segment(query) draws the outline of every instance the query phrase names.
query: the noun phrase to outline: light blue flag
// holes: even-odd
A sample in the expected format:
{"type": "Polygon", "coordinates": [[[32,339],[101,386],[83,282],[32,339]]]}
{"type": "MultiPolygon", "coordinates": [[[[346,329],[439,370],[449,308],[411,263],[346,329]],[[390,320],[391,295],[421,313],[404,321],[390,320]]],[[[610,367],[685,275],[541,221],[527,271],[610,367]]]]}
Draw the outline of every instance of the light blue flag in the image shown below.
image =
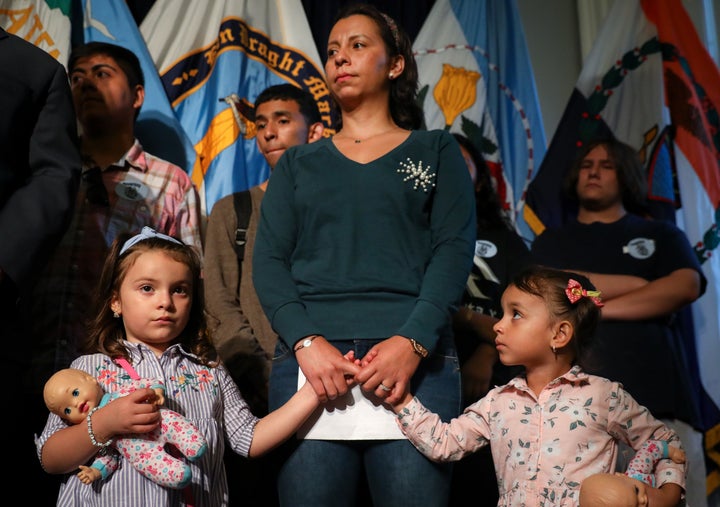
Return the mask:
{"type": "Polygon", "coordinates": [[[223,196],[255,186],[268,178],[270,169],[256,147],[253,104],[258,94],[268,86],[284,83],[290,83],[309,90],[316,99],[326,127],[330,127],[329,112],[329,96],[316,47],[300,0],[278,0],[271,2],[251,2],[225,1],[199,2],[195,0],[157,0],[140,25],[140,29],[161,75],[165,89],[176,114],[188,135],[198,155],[190,174],[200,192],[204,210],[209,215],[214,203],[223,196]]]}
{"type": "Polygon", "coordinates": [[[98,41],[115,44],[131,50],[140,60],[145,81],[145,99],[136,123],[136,135],[147,152],[178,165],[187,172],[192,168],[196,157],[193,146],[173,111],[160,79],[158,72],[137,25],[125,1],[91,0],[82,0],[84,42],[98,41]]]}
{"type": "Polygon", "coordinates": [[[427,128],[443,128],[466,135],[484,156],[496,180],[498,192],[519,233],[528,241],[534,240],[534,234],[523,218],[526,190],[546,152],[546,140],[534,77],[521,21],[515,0],[437,0],[413,45],[419,69],[421,93],[427,128]]]}

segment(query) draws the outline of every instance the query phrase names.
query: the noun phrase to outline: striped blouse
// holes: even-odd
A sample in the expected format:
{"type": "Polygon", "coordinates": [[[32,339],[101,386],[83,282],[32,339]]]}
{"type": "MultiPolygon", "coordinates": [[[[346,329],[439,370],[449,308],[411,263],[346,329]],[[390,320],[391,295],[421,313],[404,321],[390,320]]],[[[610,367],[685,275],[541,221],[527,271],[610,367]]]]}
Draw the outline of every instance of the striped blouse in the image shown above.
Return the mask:
{"type": "MultiPolygon", "coordinates": [[[[208,443],[208,450],[200,459],[190,464],[193,474],[191,488],[194,507],[220,507],[228,504],[228,490],[223,458],[226,440],[234,451],[247,457],[258,418],[254,416],[224,366],[212,368],[197,363],[195,356],[186,352],[177,344],[169,348],[158,358],[144,345],[125,342],[134,368],[141,377],[162,379],[166,387],[165,406],[185,416],[203,433],[208,443]]],[[[109,507],[130,506],[163,507],[188,505],[187,491],[168,489],[147,479],[130,466],[121,463],[120,469],[104,479],[85,486],[74,474],[69,474],[63,479],[57,504],[64,506],[109,507]]],[[[113,392],[130,380],[130,375],[103,353],[78,357],[70,367],[81,369],[95,376],[107,392],[113,392]]],[[[38,458],[48,437],[68,425],[56,415],[50,414],[43,432],[36,440],[38,458]]]]}

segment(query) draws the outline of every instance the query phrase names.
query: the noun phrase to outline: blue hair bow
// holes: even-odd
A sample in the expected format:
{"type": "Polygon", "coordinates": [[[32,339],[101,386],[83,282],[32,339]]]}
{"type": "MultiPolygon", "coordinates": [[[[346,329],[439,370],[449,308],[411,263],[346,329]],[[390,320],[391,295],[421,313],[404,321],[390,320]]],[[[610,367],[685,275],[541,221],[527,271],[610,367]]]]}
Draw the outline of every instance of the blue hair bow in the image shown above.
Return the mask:
{"type": "Polygon", "coordinates": [[[172,237],[161,233],[159,233],[150,227],[144,226],[139,234],[136,235],[127,240],[123,245],[120,251],[119,255],[123,255],[127,250],[141,241],[153,238],[158,238],[178,244],[183,245],[183,243],[172,237]]]}

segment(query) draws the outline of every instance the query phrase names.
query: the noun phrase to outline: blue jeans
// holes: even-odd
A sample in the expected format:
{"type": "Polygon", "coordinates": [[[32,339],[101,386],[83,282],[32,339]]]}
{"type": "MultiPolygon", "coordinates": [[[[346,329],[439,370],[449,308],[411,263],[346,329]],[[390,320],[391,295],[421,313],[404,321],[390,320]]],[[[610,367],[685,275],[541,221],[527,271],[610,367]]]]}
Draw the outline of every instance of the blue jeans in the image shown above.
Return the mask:
{"type": "MultiPolygon", "coordinates": [[[[352,507],[356,505],[361,475],[365,469],[369,491],[374,507],[396,507],[400,505],[447,506],[453,463],[434,463],[426,458],[407,440],[292,440],[282,450],[286,457],[278,477],[278,490],[281,507],[352,507]]],[[[461,395],[459,365],[453,339],[449,337],[441,339],[434,353],[422,361],[412,380],[411,390],[429,409],[448,421],[460,413],[461,395]]],[[[270,409],[273,410],[287,401],[297,389],[298,364],[293,354],[283,342],[279,339],[271,374],[269,392],[270,409]]],[[[362,358],[370,348],[378,342],[372,339],[332,342],[343,354],[352,348],[357,358],[362,358]]]]}

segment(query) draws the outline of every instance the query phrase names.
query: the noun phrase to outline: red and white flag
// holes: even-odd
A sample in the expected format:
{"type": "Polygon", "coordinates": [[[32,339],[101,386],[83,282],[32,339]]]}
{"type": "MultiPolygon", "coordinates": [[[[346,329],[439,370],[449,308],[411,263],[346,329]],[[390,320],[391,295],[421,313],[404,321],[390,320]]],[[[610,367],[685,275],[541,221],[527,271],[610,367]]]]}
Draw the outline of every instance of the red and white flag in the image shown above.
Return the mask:
{"type": "Polygon", "coordinates": [[[705,294],[691,305],[693,332],[685,333],[683,347],[688,371],[694,375],[696,402],[701,412],[698,424],[704,429],[708,468],[708,494],[720,488],[720,324],[720,163],[720,72],[699,37],[680,0],[620,0],[615,2],[599,33],[537,175],[530,186],[525,214],[537,235],[546,227],[563,223],[571,212],[563,203],[560,183],[574,156],[578,145],[596,136],[612,135],[637,149],[646,167],[651,201],[657,210],[666,209],[662,218],[670,218],[685,232],[695,250],[708,282],[705,294]]]}

